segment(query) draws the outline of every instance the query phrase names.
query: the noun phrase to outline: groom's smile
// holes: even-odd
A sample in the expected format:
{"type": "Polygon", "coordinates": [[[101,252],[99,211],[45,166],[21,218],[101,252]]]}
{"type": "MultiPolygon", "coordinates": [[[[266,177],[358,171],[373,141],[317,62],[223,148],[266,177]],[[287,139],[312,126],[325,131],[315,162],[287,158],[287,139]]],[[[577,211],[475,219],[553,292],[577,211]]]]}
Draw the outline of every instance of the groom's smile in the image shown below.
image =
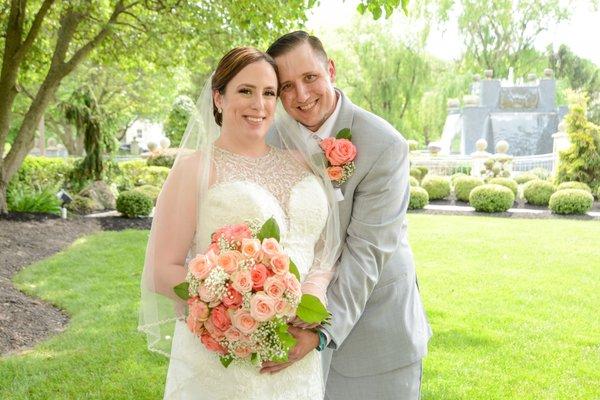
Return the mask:
{"type": "Polygon", "coordinates": [[[323,59],[316,54],[308,43],[304,43],[275,58],[279,70],[280,86],[280,98],[285,109],[292,117],[312,131],[317,131],[335,109],[337,97],[333,85],[335,77],[335,67],[332,61],[323,59]]]}

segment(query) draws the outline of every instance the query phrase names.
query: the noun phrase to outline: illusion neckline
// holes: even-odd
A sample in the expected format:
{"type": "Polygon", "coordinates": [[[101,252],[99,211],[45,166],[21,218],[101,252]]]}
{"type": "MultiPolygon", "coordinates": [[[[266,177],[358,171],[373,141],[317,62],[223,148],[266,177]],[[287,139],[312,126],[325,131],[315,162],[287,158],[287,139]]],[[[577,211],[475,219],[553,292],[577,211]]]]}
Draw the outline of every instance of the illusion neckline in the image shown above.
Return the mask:
{"type": "Polygon", "coordinates": [[[267,145],[269,151],[265,154],[257,157],[249,156],[237,153],[219,146],[213,142],[213,150],[215,150],[230,156],[240,158],[251,161],[260,161],[269,158],[274,152],[274,147],[267,145]]]}

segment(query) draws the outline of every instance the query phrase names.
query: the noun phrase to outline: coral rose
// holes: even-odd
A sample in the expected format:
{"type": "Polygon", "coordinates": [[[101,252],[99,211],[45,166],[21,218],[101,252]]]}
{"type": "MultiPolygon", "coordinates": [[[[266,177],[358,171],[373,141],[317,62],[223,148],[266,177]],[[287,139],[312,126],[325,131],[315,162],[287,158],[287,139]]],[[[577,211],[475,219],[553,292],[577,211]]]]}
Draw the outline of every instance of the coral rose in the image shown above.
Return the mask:
{"type": "Polygon", "coordinates": [[[211,271],[212,267],[206,255],[199,254],[188,263],[188,268],[195,278],[199,279],[205,279],[211,271]]]}
{"type": "Polygon", "coordinates": [[[262,289],[265,281],[268,276],[268,271],[266,266],[262,264],[256,264],[251,271],[251,277],[253,284],[252,290],[253,289],[257,291],[262,289]]]}
{"type": "Polygon", "coordinates": [[[203,322],[207,320],[209,316],[210,312],[209,308],[205,302],[199,301],[194,301],[189,304],[189,310],[190,316],[199,321],[203,322]]]}
{"type": "Polygon", "coordinates": [[[239,346],[235,348],[234,353],[237,357],[241,358],[245,358],[249,357],[252,353],[252,351],[250,347],[246,345],[239,345],[239,346]]]}
{"type": "Polygon", "coordinates": [[[231,321],[228,315],[227,310],[224,306],[218,306],[212,310],[211,316],[211,320],[216,329],[220,330],[221,332],[225,332],[231,325],[231,321]]]}
{"type": "Polygon", "coordinates": [[[335,166],[339,166],[350,162],[354,160],[356,156],[356,147],[349,140],[345,139],[337,139],[334,146],[332,146],[329,150],[325,151],[326,157],[331,164],[335,166]]]}
{"type": "Polygon", "coordinates": [[[210,351],[216,352],[223,355],[227,353],[225,349],[209,334],[205,333],[200,336],[201,341],[206,348],[210,351]]]}
{"type": "Polygon", "coordinates": [[[250,301],[250,313],[253,318],[259,322],[263,322],[268,320],[274,316],[276,311],[275,308],[275,300],[261,291],[252,297],[250,301]]]}
{"type": "Polygon", "coordinates": [[[235,308],[239,307],[242,303],[243,299],[241,293],[235,289],[232,285],[228,284],[226,293],[223,297],[222,301],[223,305],[229,308],[235,308]]]}
{"type": "Polygon", "coordinates": [[[333,137],[327,137],[320,142],[320,146],[322,150],[326,153],[332,149],[335,145],[336,139],[333,137]]]}

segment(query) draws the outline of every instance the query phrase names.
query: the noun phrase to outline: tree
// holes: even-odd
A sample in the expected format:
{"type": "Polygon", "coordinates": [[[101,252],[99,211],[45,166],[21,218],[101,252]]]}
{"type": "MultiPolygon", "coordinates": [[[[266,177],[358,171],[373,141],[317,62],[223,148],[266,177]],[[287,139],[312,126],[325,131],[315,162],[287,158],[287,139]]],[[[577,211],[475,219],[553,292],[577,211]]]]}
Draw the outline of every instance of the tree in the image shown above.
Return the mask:
{"type": "MultiPolygon", "coordinates": [[[[258,0],[251,4],[229,0],[198,2],[175,0],[120,0],[93,2],[84,0],[64,2],[52,0],[12,0],[0,6],[1,43],[3,47],[0,77],[0,148],[4,148],[9,133],[17,120],[12,118],[15,104],[23,89],[22,82],[29,82],[28,77],[38,78],[29,100],[25,102],[25,112],[6,156],[0,158],[0,213],[6,212],[6,186],[33,144],[36,129],[63,80],[81,64],[92,56],[98,60],[114,59],[124,63],[143,53],[147,58],[157,63],[166,61],[177,62],[196,60],[211,54],[211,50],[232,44],[232,36],[239,40],[254,39],[246,43],[256,44],[272,37],[274,33],[284,31],[304,20],[304,1],[258,0]]],[[[315,1],[309,1],[310,7],[315,1]]]]}
{"type": "Polygon", "coordinates": [[[543,54],[534,48],[534,42],[539,35],[558,23],[569,18],[570,12],[567,4],[559,0],[472,0],[450,1],[441,1],[438,13],[439,20],[443,22],[448,21],[451,13],[455,8],[459,10],[458,27],[460,32],[465,39],[466,51],[464,59],[467,68],[476,71],[487,69],[493,69],[496,76],[506,76],[510,67],[514,68],[515,76],[522,76],[542,66],[545,62],[543,54]]]}
{"type": "Polygon", "coordinates": [[[550,45],[547,49],[549,67],[553,69],[557,79],[565,81],[570,89],[583,91],[589,100],[588,109],[588,117],[594,124],[600,124],[600,68],[590,61],[580,57],[575,54],[565,45],[560,45],[556,52],[550,45]]]}

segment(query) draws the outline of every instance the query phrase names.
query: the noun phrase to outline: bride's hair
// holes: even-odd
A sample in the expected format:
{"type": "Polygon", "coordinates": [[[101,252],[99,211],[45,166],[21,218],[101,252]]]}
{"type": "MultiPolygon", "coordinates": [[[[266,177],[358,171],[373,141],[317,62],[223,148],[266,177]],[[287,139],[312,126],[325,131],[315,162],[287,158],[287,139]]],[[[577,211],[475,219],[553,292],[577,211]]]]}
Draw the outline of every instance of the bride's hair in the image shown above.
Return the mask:
{"type": "MultiPolygon", "coordinates": [[[[238,47],[231,50],[220,60],[212,78],[211,84],[212,92],[217,91],[224,95],[227,84],[245,67],[253,63],[261,61],[265,61],[271,65],[278,77],[278,70],[274,60],[269,54],[260,51],[252,47],[238,47]]],[[[213,99],[213,114],[217,125],[221,126],[222,122],[222,114],[218,111],[213,99]]]]}

